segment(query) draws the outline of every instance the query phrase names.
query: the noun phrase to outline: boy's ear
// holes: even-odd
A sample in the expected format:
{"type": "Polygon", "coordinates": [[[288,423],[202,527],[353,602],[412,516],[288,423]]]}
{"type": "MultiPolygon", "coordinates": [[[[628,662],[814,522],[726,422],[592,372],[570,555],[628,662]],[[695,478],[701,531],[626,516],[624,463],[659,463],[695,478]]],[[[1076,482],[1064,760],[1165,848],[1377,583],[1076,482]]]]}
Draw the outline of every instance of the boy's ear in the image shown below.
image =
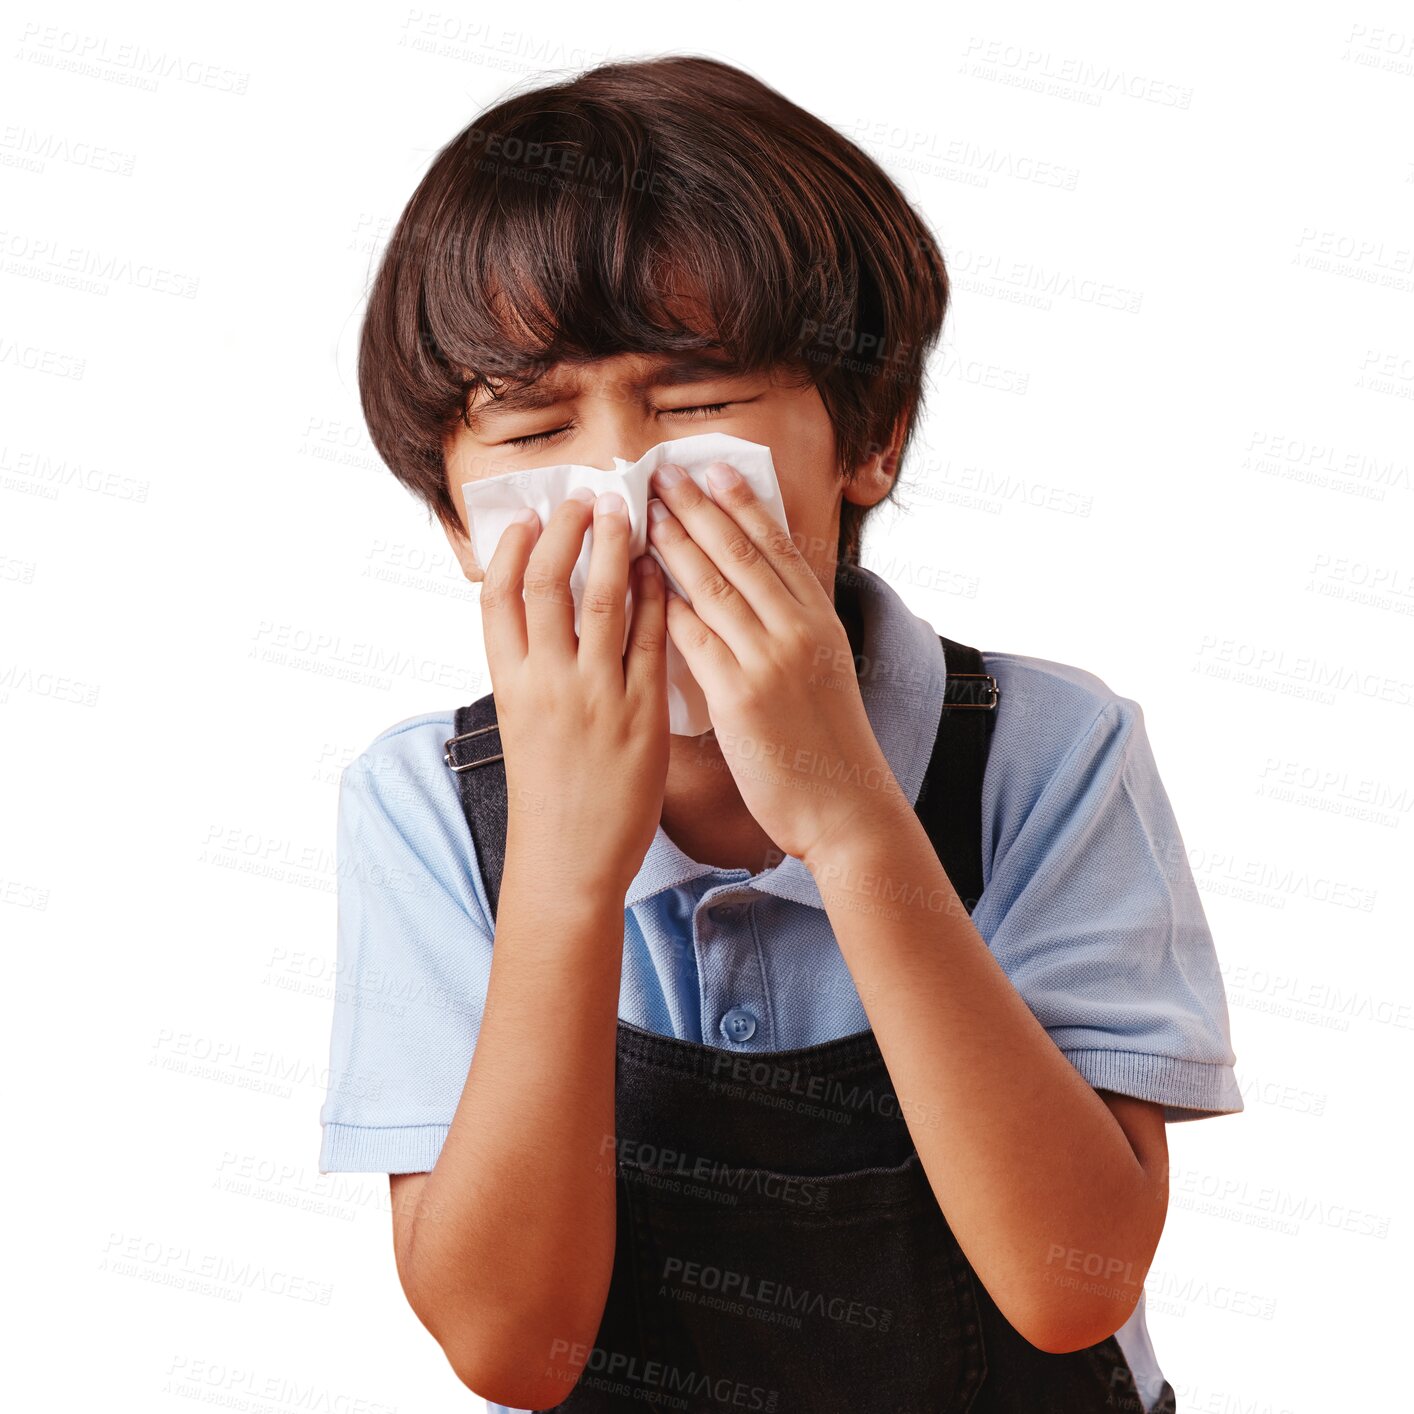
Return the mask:
{"type": "Polygon", "coordinates": [[[484,571],[477,562],[469,540],[461,531],[443,523],[442,528],[466,578],[473,583],[481,583],[484,578],[484,571]]]}
{"type": "Polygon", "coordinates": [[[843,499],[852,504],[867,507],[875,505],[886,497],[897,476],[902,444],[907,425],[907,414],[901,416],[887,442],[857,464],[854,475],[843,487],[843,499]]]}

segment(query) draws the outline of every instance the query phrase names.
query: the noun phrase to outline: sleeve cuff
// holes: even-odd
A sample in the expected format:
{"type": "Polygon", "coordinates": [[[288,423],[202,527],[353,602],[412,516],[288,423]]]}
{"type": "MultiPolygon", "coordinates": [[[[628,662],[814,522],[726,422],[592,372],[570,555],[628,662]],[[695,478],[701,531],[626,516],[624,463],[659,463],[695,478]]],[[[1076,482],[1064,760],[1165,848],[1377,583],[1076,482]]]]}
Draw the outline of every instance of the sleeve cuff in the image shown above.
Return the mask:
{"type": "Polygon", "coordinates": [[[451,1125],[433,1125],[386,1127],[367,1127],[330,1122],[323,1127],[323,1138],[318,1164],[318,1172],[418,1173],[432,1170],[451,1125]]]}
{"type": "Polygon", "coordinates": [[[1063,1049],[1063,1054],[1094,1089],[1103,1089],[1162,1104],[1166,1124],[1242,1112],[1245,1107],[1233,1067],[1228,1064],[1192,1061],[1151,1054],[1093,1049],[1063,1049]]]}

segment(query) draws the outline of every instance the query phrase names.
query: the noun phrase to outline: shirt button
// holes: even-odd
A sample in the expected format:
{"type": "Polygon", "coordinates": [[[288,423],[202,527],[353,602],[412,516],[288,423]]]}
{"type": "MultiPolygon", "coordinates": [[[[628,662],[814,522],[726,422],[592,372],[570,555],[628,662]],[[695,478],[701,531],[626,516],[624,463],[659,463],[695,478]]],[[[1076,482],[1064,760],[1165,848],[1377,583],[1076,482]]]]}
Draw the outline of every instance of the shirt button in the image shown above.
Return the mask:
{"type": "Polygon", "coordinates": [[[718,922],[736,922],[744,911],[744,906],[739,904],[721,904],[713,907],[711,911],[713,919],[718,922]]]}
{"type": "Polygon", "coordinates": [[[757,1027],[757,1019],[751,1011],[744,1007],[735,1007],[728,1011],[721,1020],[720,1027],[722,1033],[728,1040],[739,1043],[743,1043],[751,1039],[757,1027]]]}

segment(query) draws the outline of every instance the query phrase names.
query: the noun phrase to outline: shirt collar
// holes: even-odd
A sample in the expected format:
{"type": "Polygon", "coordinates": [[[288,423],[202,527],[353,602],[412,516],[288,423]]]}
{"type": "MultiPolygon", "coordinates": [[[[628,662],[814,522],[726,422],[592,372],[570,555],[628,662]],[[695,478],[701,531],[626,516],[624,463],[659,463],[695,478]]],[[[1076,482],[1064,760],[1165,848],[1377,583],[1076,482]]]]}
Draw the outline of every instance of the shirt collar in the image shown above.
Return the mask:
{"type": "MultiPolygon", "coordinates": [[[[848,565],[837,570],[837,592],[856,592],[862,621],[862,657],[856,665],[864,708],[879,745],[910,805],[916,804],[940,723],[946,682],[945,656],[937,632],[925,621],[914,614],[886,581],[863,566],[848,565]]],[[[722,871],[688,857],[667,835],[660,823],[642,864],[626,894],[625,907],[631,907],[660,892],[706,875],[744,871],[722,871]]],[[[820,908],[824,905],[812,875],[799,859],[789,855],[779,864],[750,878],[748,886],[786,900],[820,908]]]]}

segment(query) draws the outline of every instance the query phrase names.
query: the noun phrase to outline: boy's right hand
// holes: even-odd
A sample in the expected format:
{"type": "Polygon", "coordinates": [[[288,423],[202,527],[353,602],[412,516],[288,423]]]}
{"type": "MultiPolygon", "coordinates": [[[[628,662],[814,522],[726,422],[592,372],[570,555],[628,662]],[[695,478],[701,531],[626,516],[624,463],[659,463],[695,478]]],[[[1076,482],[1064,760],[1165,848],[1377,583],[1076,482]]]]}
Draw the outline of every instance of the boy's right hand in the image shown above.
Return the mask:
{"type": "Polygon", "coordinates": [[[634,606],[627,650],[622,652],[629,567],[629,521],[622,497],[611,491],[597,497],[586,489],[557,506],[542,532],[537,515],[505,530],[486,569],[481,596],[483,626],[508,786],[507,868],[526,868],[548,888],[580,890],[585,898],[607,889],[621,900],[641,864],[661,819],[669,750],[666,674],[666,608],[663,575],[649,554],[635,561],[634,606]],[[580,633],[576,638],[570,577],[592,517],[594,530],[588,578],[582,601],[580,633]]]}

